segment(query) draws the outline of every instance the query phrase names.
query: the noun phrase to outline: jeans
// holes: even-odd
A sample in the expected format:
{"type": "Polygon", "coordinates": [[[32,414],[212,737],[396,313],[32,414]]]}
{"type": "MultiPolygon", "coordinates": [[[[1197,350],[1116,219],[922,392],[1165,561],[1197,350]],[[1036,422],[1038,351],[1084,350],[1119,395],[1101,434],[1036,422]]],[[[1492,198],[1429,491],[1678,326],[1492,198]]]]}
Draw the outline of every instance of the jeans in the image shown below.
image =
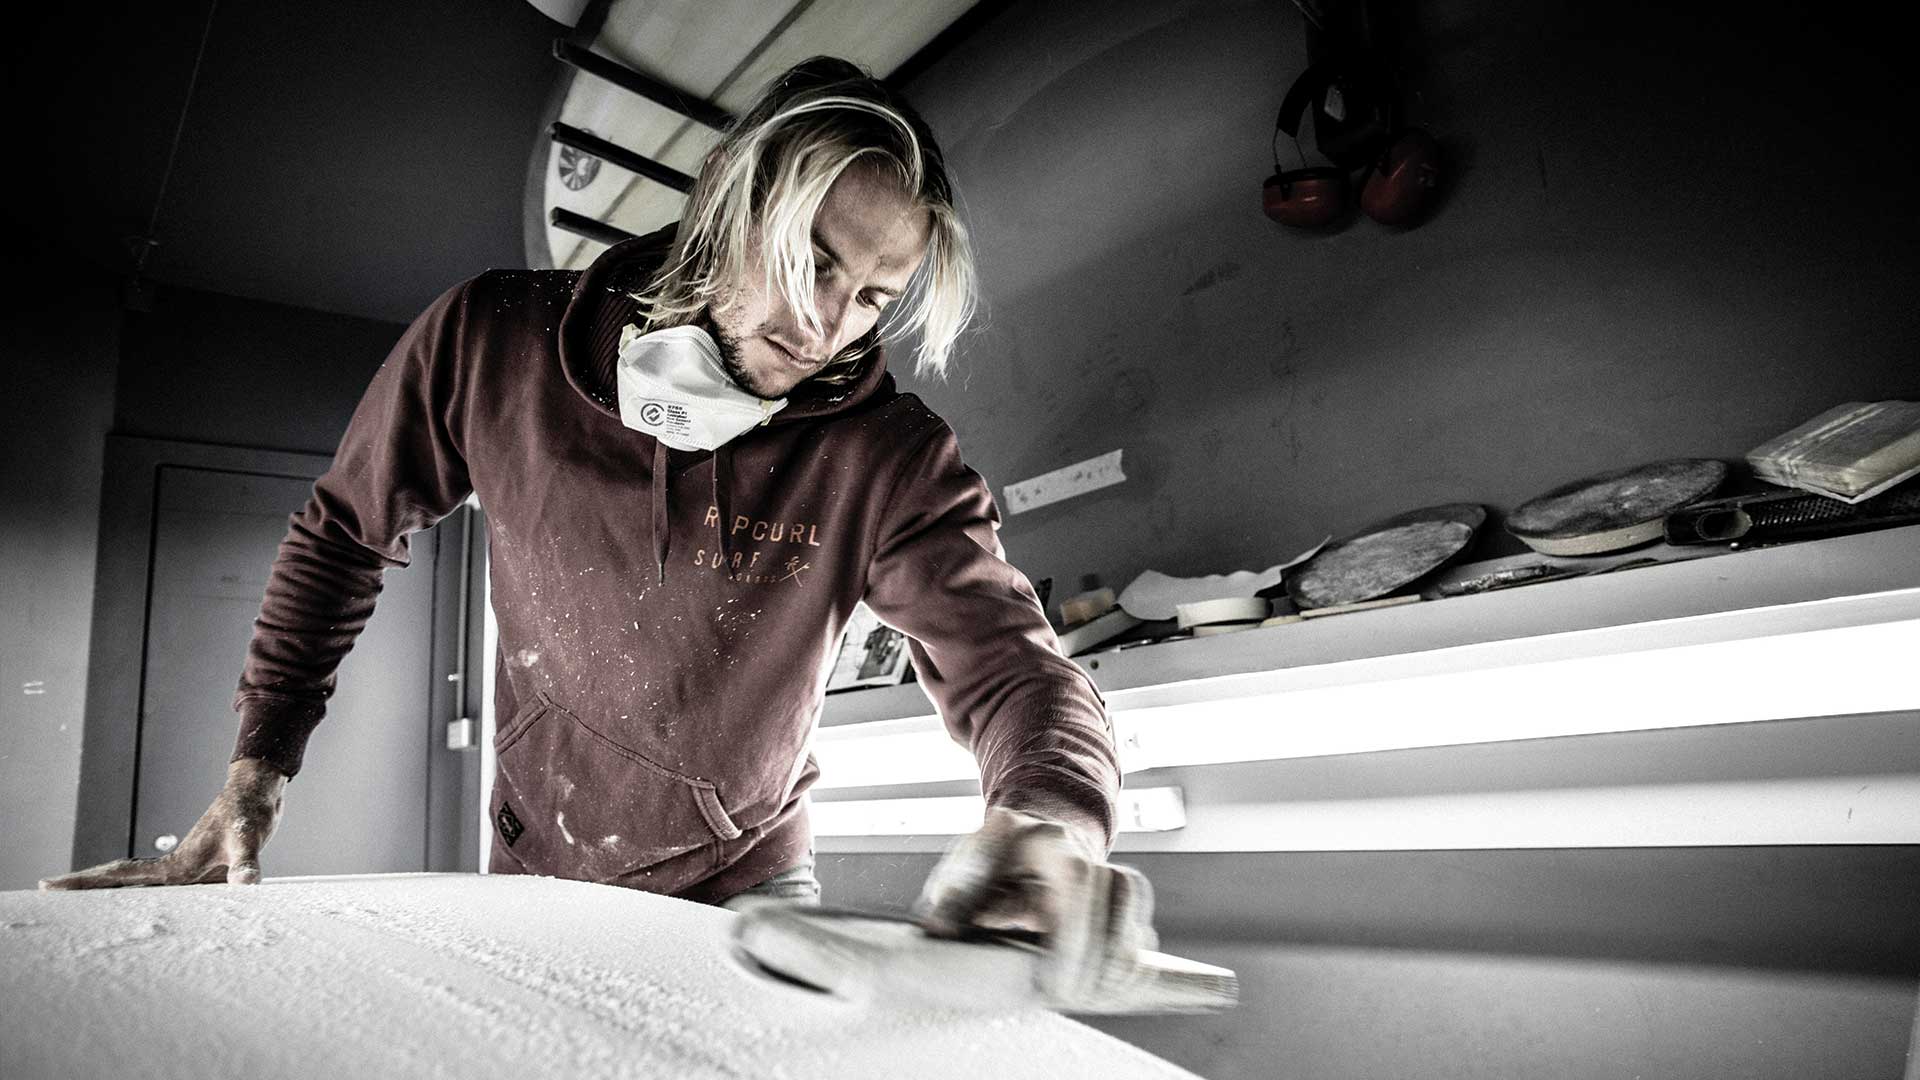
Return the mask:
{"type": "Polygon", "coordinates": [[[815,863],[810,854],[806,859],[739,893],[723,902],[720,906],[738,911],[758,903],[772,901],[816,905],[820,904],[821,886],[815,875],[815,863]]]}

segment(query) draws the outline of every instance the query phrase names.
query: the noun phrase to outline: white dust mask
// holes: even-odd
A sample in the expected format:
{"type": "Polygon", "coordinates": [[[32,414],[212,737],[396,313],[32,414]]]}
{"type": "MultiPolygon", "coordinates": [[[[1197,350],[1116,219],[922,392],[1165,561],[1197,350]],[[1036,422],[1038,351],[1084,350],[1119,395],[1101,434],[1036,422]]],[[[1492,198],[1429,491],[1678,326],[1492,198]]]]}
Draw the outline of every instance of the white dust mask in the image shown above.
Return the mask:
{"type": "Polygon", "coordinates": [[[653,436],[670,448],[685,451],[717,449],[751,428],[765,423],[788,402],[785,398],[768,401],[744,392],[725,371],[717,344],[701,326],[687,325],[642,334],[631,324],[623,332],[616,373],[620,416],[626,427],[653,436]]]}

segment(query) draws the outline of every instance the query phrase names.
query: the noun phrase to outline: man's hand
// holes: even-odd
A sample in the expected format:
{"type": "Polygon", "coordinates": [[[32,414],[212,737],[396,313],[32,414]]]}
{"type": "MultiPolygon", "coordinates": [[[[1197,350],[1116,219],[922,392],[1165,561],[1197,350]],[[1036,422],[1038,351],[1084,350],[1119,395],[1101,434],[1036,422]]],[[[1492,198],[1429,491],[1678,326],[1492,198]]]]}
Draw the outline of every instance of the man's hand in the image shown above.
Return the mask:
{"type": "Polygon", "coordinates": [[[1038,976],[1041,990],[1057,1008],[1093,1007],[1139,978],[1138,952],[1158,948],[1151,922],[1152,900],[1148,880],[1132,868],[1105,863],[1092,841],[1068,826],[1020,812],[991,808],[982,828],[962,841],[931,873],[918,905],[923,926],[936,936],[961,937],[978,930],[1037,934],[1047,953],[1038,976]]]}
{"type": "Polygon", "coordinates": [[[256,884],[260,879],[259,851],[273,833],[281,817],[286,776],[264,762],[253,758],[242,758],[230,763],[225,787],[175,850],[157,858],[120,860],[39,881],[42,890],[64,890],[132,886],[216,883],[256,884]]]}

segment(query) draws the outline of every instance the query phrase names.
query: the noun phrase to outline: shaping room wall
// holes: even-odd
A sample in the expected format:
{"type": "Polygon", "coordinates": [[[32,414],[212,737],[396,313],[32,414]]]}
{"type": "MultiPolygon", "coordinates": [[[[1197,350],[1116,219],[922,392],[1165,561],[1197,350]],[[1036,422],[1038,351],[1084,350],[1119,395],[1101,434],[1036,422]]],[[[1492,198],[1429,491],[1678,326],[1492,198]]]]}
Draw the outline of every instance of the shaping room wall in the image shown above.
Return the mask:
{"type": "MultiPolygon", "coordinates": [[[[1754,1080],[1875,1080],[1900,1076],[1916,1018],[1920,947],[1911,913],[1920,878],[1920,848],[1789,847],[1120,854],[1116,860],[1140,868],[1155,885],[1155,921],[1163,951],[1233,968],[1242,979],[1239,1008],[1211,1016],[1084,1018],[1094,1026],[1214,1080],[1428,1077],[1444,1080],[1500,1078],[1745,1077],[1754,1080]]],[[[933,854],[821,853],[819,871],[828,904],[905,913],[939,857],[933,854]]]]}
{"type": "Polygon", "coordinates": [[[404,330],[402,325],[183,288],[162,288],[152,313],[128,315],[114,413],[117,434],[269,449],[333,454],[362,393],[404,330]]]}
{"type": "MultiPolygon", "coordinates": [[[[1118,589],[1144,568],[1194,575],[1265,567],[1317,540],[1419,506],[1466,500],[1500,513],[1571,478],[1670,456],[1737,458],[1757,444],[1842,401],[1920,395],[1914,359],[1920,336],[1920,220],[1910,211],[1915,85],[1882,52],[1898,37],[1858,6],[1767,3],[1733,5],[1435,2],[1404,5],[1412,117],[1438,133],[1449,155],[1446,200],[1422,227],[1399,232],[1363,219],[1326,236],[1291,231],[1264,218],[1259,203],[1276,107],[1306,59],[1302,16],[1284,0],[1063,0],[1011,6],[907,89],[945,144],[977,246],[987,309],[947,384],[905,379],[955,425],[970,461],[995,488],[1119,448],[1129,480],[1111,489],[1008,518],[1001,534],[1014,561],[1033,578],[1053,577],[1056,601],[1092,572],[1118,589]]],[[[1478,554],[1520,549],[1489,527],[1478,554]]]]}
{"type": "Polygon", "coordinates": [[[1174,1061],[1211,1080],[1344,1080],[1357,1077],[1421,1077],[1427,1080],[1612,1080],[1625,1077],[1896,1078],[1902,1076],[1913,1009],[1914,983],[1853,975],[1525,957],[1479,953],[1189,941],[1168,946],[1199,960],[1234,965],[1246,995],[1263,1003],[1258,1020],[1242,1016],[1092,1019],[1094,1026],[1174,1061]]]}
{"type": "Polygon", "coordinates": [[[67,869],[73,840],[83,723],[104,436],[109,428],[118,337],[117,294],[112,278],[9,247],[0,315],[0,362],[11,407],[0,429],[0,821],[5,821],[6,839],[0,846],[0,889],[29,888],[41,877],[67,869]]]}
{"type": "Polygon", "coordinates": [[[0,848],[0,889],[31,888],[38,879],[70,868],[83,724],[104,444],[107,432],[153,438],[332,454],[362,392],[403,330],[398,325],[188,289],[161,287],[149,312],[125,312],[117,277],[78,264],[50,274],[44,252],[28,273],[10,273],[3,352],[15,399],[0,466],[4,513],[0,518],[0,807],[12,838],[0,848]]]}

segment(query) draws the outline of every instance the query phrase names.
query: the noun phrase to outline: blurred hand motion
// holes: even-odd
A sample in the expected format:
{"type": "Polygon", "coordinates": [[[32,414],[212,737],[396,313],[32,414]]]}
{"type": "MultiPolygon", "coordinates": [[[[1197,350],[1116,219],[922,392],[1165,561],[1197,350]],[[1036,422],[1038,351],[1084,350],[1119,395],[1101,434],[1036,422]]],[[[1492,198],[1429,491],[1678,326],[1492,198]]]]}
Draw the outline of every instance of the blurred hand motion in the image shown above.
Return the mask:
{"type": "Polygon", "coordinates": [[[1141,951],[1158,949],[1158,939],[1152,927],[1152,892],[1147,879],[1133,868],[1106,863],[1091,841],[1071,827],[1018,811],[991,809],[982,828],[962,840],[932,872],[921,895],[917,913],[925,930],[937,936],[963,939],[982,932],[1028,937],[1043,946],[1046,956],[1037,975],[1040,990],[1059,1008],[1105,1001],[1143,975],[1138,960],[1141,951]]]}

